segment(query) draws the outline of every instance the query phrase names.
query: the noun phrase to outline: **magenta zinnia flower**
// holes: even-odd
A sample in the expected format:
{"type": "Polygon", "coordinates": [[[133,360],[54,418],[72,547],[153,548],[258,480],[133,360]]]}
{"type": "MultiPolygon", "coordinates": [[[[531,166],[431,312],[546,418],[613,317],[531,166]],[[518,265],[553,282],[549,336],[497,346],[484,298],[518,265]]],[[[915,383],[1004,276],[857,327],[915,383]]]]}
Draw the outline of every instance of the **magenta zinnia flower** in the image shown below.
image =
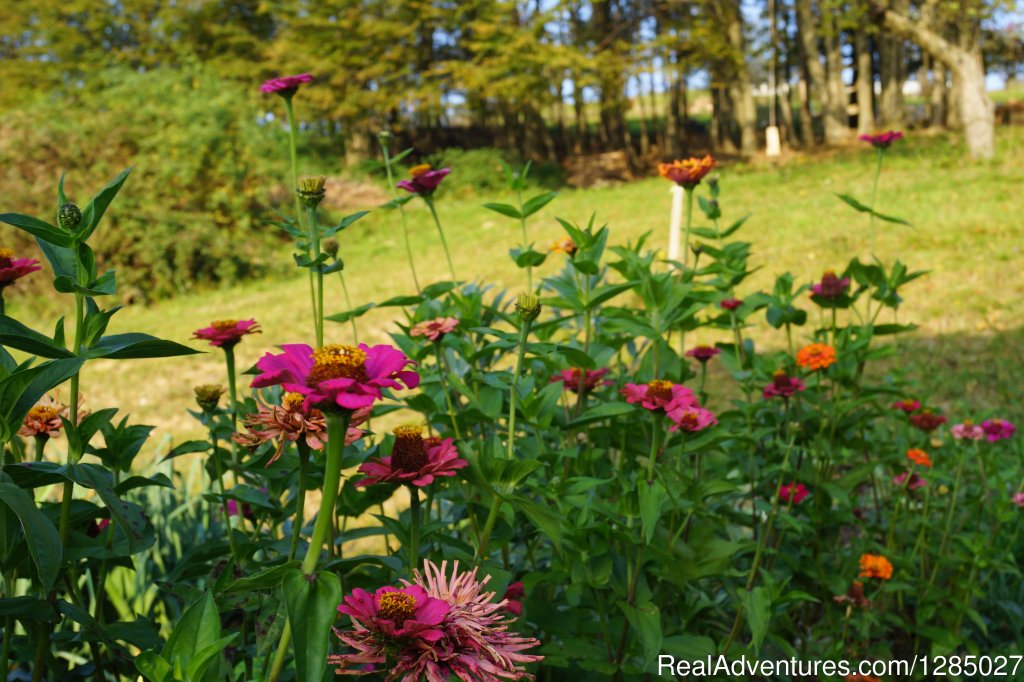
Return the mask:
{"type": "Polygon", "coordinates": [[[970,420],[965,420],[963,423],[952,426],[950,430],[953,437],[958,440],[980,440],[985,437],[986,433],[983,427],[975,424],[970,420]]]}
{"type": "Polygon", "coordinates": [[[908,490],[915,490],[919,488],[927,486],[927,481],[915,473],[906,472],[896,475],[893,479],[893,485],[899,488],[903,488],[905,484],[908,490]],[[907,480],[908,473],[910,476],[909,483],[907,480]]]}
{"type": "Polygon", "coordinates": [[[933,431],[948,421],[946,417],[935,413],[929,409],[924,409],[910,416],[909,419],[912,425],[920,430],[927,432],[933,431]]]}
{"type": "Polygon", "coordinates": [[[191,338],[209,341],[211,346],[226,348],[231,348],[240,342],[243,336],[261,332],[259,325],[254,319],[240,321],[231,319],[212,322],[210,326],[196,330],[191,338]]]}
{"type": "Polygon", "coordinates": [[[714,357],[720,354],[721,350],[715,347],[701,345],[689,350],[684,354],[688,357],[694,358],[703,364],[707,362],[714,357]]]}
{"type": "Polygon", "coordinates": [[[627,383],[620,392],[626,399],[628,403],[639,404],[646,409],[652,411],[660,411],[664,413],[683,407],[694,407],[698,405],[697,398],[692,390],[681,385],[664,380],[654,380],[644,384],[627,383]]]}
{"type": "Polygon", "coordinates": [[[409,192],[423,196],[429,196],[436,190],[443,180],[450,172],[450,168],[432,169],[429,164],[421,164],[410,169],[411,178],[397,183],[397,187],[401,188],[409,192]]]}
{"type": "Polygon", "coordinates": [[[508,585],[502,599],[506,602],[504,609],[517,617],[522,616],[523,606],[521,601],[525,596],[525,589],[521,580],[508,585]]]}
{"type": "Polygon", "coordinates": [[[720,302],[719,304],[721,308],[729,311],[733,311],[737,309],[741,306],[743,302],[741,299],[733,298],[729,298],[720,302]]]}
{"type": "Polygon", "coordinates": [[[798,505],[802,503],[809,494],[808,489],[801,483],[793,483],[781,486],[779,493],[779,499],[784,502],[791,502],[798,505]]]}
{"type": "Polygon", "coordinates": [[[1011,499],[1012,503],[1023,509],[1024,509],[1024,492],[1018,492],[1013,495],[1011,499]]]}
{"type": "Polygon", "coordinates": [[[261,373],[250,383],[253,388],[281,385],[286,391],[299,393],[304,396],[307,405],[324,410],[356,410],[369,406],[382,397],[382,388],[415,388],[419,382],[419,374],[405,368],[412,363],[401,351],[387,345],[366,346],[328,345],[316,350],[305,344],[289,344],[281,346],[283,353],[278,355],[267,353],[256,364],[261,373]]]}
{"type": "Polygon", "coordinates": [[[839,278],[834,271],[829,270],[824,273],[820,282],[816,283],[811,286],[811,290],[813,297],[830,300],[839,298],[846,293],[850,285],[850,278],[839,278]]]}
{"type": "Polygon", "coordinates": [[[772,383],[767,385],[763,391],[763,398],[768,399],[776,397],[788,398],[796,393],[807,389],[804,381],[796,377],[790,377],[785,370],[780,369],[773,373],[772,378],[772,383]]]}
{"type": "Polygon", "coordinates": [[[904,134],[900,131],[895,131],[891,130],[886,132],[877,132],[873,134],[863,134],[859,136],[858,140],[870,143],[873,147],[880,148],[887,148],[894,142],[902,138],[904,134]]]}
{"type": "Polygon", "coordinates": [[[410,336],[413,337],[423,336],[433,342],[439,342],[445,335],[454,331],[457,327],[459,323],[458,319],[451,317],[444,317],[418,323],[410,329],[410,336]]]}
{"type": "Polygon", "coordinates": [[[422,428],[418,425],[405,425],[394,428],[395,442],[390,456],[370,459],[360,466],[359,472],[367,476],[356,483],[357,487],[382,483],[405,484],[424,487],[432,483],[436,477],[444,477],[455,476],[457,470],[469,465],[466,460],[459,458],[458,453],[451,439],[422,438],[422,428]]]}
{"type": "Polygon", "coordinates": [[[983,422],[981,425],[989,442],[994,442],[1012,437],[1016,429],[1014,423],[1001,419],[991,419],[983,422]]]}
{"type": "Polygon", "coordinates": [[[305,73],[297,75],[273,78],[264,82],[260,87],[260,91],[264,93],[273,93],[285,97],[292,97],[301,84],[312,82],[313,78],[310,74],[305,73]]]}
{"type": "Polygon", "coordinates": [[[717,424],[717,418],[713,413],[697,405],[680,405],[667,411],[667,416],[672,423],[668,430],[673,431],[682,430],[692,432],[696,432],[717,424]]]}
{"type": "Polygon", "coordinates": [[[586,370],[585,372],[579,368],[572,368],[563,370],[552,376],[549,383],[563,382],[565,388],[575,393],[580,393],[581,381],[585,391],[589,393],[599,385],[606,386],[614,383],[607,380],[602,380],[609,370],[606,367],[598,370],[586,370]]]}
{"type": "MultiPolygon", "coordinates": [[[[443,601],[429,596],[423,588],[417,585],[410,585],[400,589],[389,586],[381,587],[372,594],[358,588],[338,606],[338,611],[351,617],[357,633],[362,632],[372,633],[385,640],[422,640],[428,642],[435,642],[445,635],[437,626],[444,620],[451,607],[443,601]]],[[[340,639],[353,646],[359,646],[348,641],[339,633],[340,639]]]]}
{"type": "Polygon", "coordinates": [[[8,248],[0,248],[0,291],[13,283],[18,279],[35,271],[39,271],[41,267],[38,260],[27,258],[13,258],[14,254],[12,250],[8,248]]]}
{"type": "Polygon", "coordinates": [[[893,403],[892,408],[905,412],[907,414],[911,414],[921,408],[921,404],[920,401],[913,399],[905,399],[893,403]]]}

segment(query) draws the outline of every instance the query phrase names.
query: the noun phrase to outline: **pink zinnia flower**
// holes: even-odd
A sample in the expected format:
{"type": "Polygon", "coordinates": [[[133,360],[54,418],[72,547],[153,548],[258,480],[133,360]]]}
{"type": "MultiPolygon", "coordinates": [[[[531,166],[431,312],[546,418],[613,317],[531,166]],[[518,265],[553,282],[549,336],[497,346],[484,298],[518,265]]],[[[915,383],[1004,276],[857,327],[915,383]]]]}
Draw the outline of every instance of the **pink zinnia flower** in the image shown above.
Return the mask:
{"type": "Polygon", "coordinates": [[[8,248],[0,248],[0,291],[14,283],[19,278],[41,269],[38,260],[26,258],[14,258],[14,254],[12,250],[8,248]]]}
{"type": "Polygon", "coordinates": [[[902,411],[907,414],[911,414],[921,408],[921,404],[920,401],[912,399],[906,399],[892,403],[892,408],[902,411]]]}
{"type": "Polygon", "coordinates": [[[1012,503],[1023,509],[1024,509],[1024,492],[1018,492],[1013,495],[1011,499],[1012,503]]]}
{"type": "Polygon", "coordinates": [[[950,430],[953,437],[958,440],[980,440],[985,437],[986,433],[983,427],[975,424],[970,420],[965,420],[963,423],[952,426],[950,430]]]}
{"type": "Polygon", "coordinates": [[[991,419],[983,422],[981,426],[984,431],[989,442],[994,442],[1005,439],[1011,438],[1014,434],[1016,429],[1014,424],[1009,421],[1001,419],[991,419]]]}
{"type": "Polygon", "coordinates": [[[444,477],[455,476],[457,470],[469,465],[466,460],[459,458],[458,453],[451,439],[423,439],[420,425],[405,425],[394,428],[395,442],[390,456],[370,459],[360,466],[359,472],[367,476],[356,483],[357,487],[382,483],[403,484],[424,487],[432,483],[436,477],[444,477]]]}
{"type": "Polygon", "coordinates": [[[273,78],[264,82],[260,87],[260,91],[264,93],[273,93],[285,97],[292,97],[302,84],[312,82],[313,78],[310,74],[305,73],[297,75],[273,78]]]}
{"type": "MultiPolygon", "coordinates": [[[[417,585],[410,585],[400,589],[389,586],[381,587],[372,594],[358,588],[338,606],[338,611],[351,617],[357,633],[366,632],[377,635],[386,640],[422,640],[428,642],[435,642],[443,637],[444,633],[438,627],[450,610],[450,606],[440,599],[429,596],[423,588],[417,585]]],[[[339,637],[346,642],[356,647],[344,637],[339,637]]],[[[367,660],[360,663],[374,663],[379,662],[367,660]]]]}
{"type": "MultiPolygon", "coordinates": [[[[470,682],[500,682],[504,680],[533,679],[521,666],[541,660],[542,656],[521,653],[539,645],[539,641],[508,631],[514,621],[506,616],[506,600],[494,601],[495,593],[484,591],[490,578],[477,579],[477,570],[460,573],[457,561],[449,578],[446,561],[439,568],[427,560],[423,573],[415,570],[413,583],[402,580],[406,590],[417,589],[416,600],[422,595],[443,605],[445,610],[441,618],[427,629],[431,634],[430,638],[417,633],[403,637],[392,636],[373,626],[377,614],[371,612],[373,596],[363,592],[358,610],[354,605],[345,607],[354,622],[352,630],[334,630],[339,639],[354,649],[354,653],[331,656],[328,663],[338,666],[337,674],[365,675],[386,664],[390,669],[386,680],[445,682],[455,679],[470,682]]],[[[401,601],[404,616],[409,609],[406,598],[392,597],[395,602],[401,601]]],[[[346,597],[346,604],[356,600],[346,597]]],[[[436,621],[433,613],[428,622],[436,621]]]]}
{"type": "Polygon", "coordinates": [[[907,490],[913,490],[927,486],[927,481],[915,473],[905,472],[897,475],[893,478],[893,485],[899,488],[903,488],[906,483],[907,490]],[[910,476],[909,482],[907,482],[908,473],[910,476]]]}
{"type": "Polygon", "coordinates": [[[925,409],[913,414],[909,418],[911,424],[920,430],[927,432],[933,431],[948,421],[946,417],[935,413],[929,409],[925,409]]]}
{"type": "Polygon", "coordinates": [[[682,407],[694,407],[699,404],[693,390],[666,380],[654,380],[645,384],[639,384],[627,383],[620,392],[626,399],[628,403],[635,404],[640,403],[646,410],[666,412],[682,407]]]}
{"type": "Polygon", "coordinates": [[[445,335],[454,331],[457,327],[459,323],[458,319],[451,317],[444,317],[418,323],[410,329],[410,337],[424,336],[433,342],[439,342],[445,335]]]}
{"type": "Polygon", "coordinates": [[[231,348],[240,342],[243,336],[261,332],[259,325],[254,319],[240,321],[231,319],[212,322],[210,326],[196,330],[191,338],[209,341],[211,345],[216,347],[231,348]]]}
{"type": "Polygon", "coordinates": [[[894,142],[902,138],[904,134],[900,131],[895,131],[891,130],[886,132],[877,132],[873,134],[861,134],[858,139],[868,143],[877,148],[888,148],[894,142]]]}
{"type": "Polygon", "coordinates": [[[733,298],[727,298],[729,299],[722,300],[719,304],[722,309],[730,311],[733,311],[737,309],[741,306],[743,302],[741,299],[733,298]]]}
{"type": "Polygon", "coordinates": [[[694,358],[703,364],[707,362],[714,357],[720,354],[721,350],[715,347],[701,345],[689,350],[684,354],[688,357],[694,358]]]}
{"type": "MultiPolygon", "coordinates": [[[[239,515],[239,503],[235,500],[229,499],[226,501],[227,513],[229,517],[239,515]]],[[[251,520],[255,520],[255,514],[249,504],[243,502],[241,505],[241,516],[246,519],[251,520]]]]}
{"type": "Polygon", "coordinates": [[[402,352],[388,345],[366,346],[328,345],[316,350],[305,344],[288,344],[281,346],[283,353],[278,355],[268,353],[258,361],[257,366],[261,373],[250,383],[253,388],[280,385],[287,391],[304,395],[307,405],[324,410],[356,410],[369,406],[382,397],[382,388],[415,388],[419,382],[419,375],[414,371],[405,369],[412,362],[402,352]]]}
{"type": "Polygon", "coordinates": [[[517,581],[508,585],[503,598],[506,603],[504,609],[517,617],[522,616],[523,606],[521,601],[525,596],[525,590],[522,581],[517,581]]]}
{"type": "Polygon", "coordinates": [[[786,485],[781,486],[779,493],[779,499],[785,502],[790,502],[799,505],[808,497],[809,493],[808,489],[801,483],[794,482],[786,485]]]}
{"type": "MultiPolygon", "coordinates": [[[[248,448],[253,449],[267,442],[278,440],[276,451],[266,464],[267,468],[280,458],[286,443],[302,440],[312,450],[322,450],[326,440],[327,430],[326,419],[322,411],[307,405],[303,394],[293,392],[284,394],[280,405],[267,405],[258,402],[258,412],[244,417],[244,424],[249,432],[232,434],[233,441],[248,448]]],[[[350,418],[345,444],[350,445],[362,437],[365,432],[357,427],[368,419],[372,408],[366,407],[355,411],[350,418]]]]}
{"type": "Polygon", "coordinates": [[[777,397],[788,398],[796,393],[806,389],[805,383],[800,379],[796,377],[790,377],[785,370],[780,369],[773,373],[773,379],[772,383],[766,386],[763,391],[763,397],[766,399],[777,397]]]}
{"type": "Polygon", "coordinates": [[[97,538],[104,530],[110,526],[111,520],[108,518],[92,521],[86,531],[86,535],[91,538],[97,538]]]}
{"type": "Polygon", "coordinates": [[[839,278],[834,271],[829,270],[824,273],[820,282],[816,283],[811,286],[812,297],[830,300],[839,298],[845,294],[850,286],[850,282],[849,278],[839,278]]]}
{"type": "Polygon", "coordinates": [[[29,410],[17,434],[25,437],[48,438],[58,438],[63,425],[61,417],[68,418],[70,409],[52,397],[48,396],[29,410]]]}
{"type": "Polygon", "coordinates": [[[598,370],[586,370],[585,372],[579,368],[572,368],[563,370],[552,376],[549,383],[563,382],[566,389],[576,393],[580,393],[581,381],[585,391],[589,393],[599,385],[605,386],[612,385],[612,381],[602,380],[609,370],[606,367],[598,370]]]}
{"type": "Polygon", "coordinates": [[[409,192],[423,196],[429,196],[436,190],[443,180],[450,172],[450,168],[434,169],[428,164],[421,164],[410,169],[411,178],[397,183],[397,187],[404,189],[409,192]]]}
{"type": "Polygon", "coordinates": [[[715,415],[710,411],[695,405],[682,405],[667,411],[667,416],[672,423],[669,430],[674,431],[682,430],[692,432],[701,431],[718,423],[715,415]]]}

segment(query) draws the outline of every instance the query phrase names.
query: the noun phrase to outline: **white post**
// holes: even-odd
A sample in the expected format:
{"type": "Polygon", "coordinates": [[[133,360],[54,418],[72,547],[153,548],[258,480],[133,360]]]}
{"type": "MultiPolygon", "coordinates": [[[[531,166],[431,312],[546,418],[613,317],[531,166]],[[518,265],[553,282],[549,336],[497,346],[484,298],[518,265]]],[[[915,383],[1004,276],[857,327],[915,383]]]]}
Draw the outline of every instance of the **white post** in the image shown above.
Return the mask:
{"type": "Polygon", "coordinates": [[[781,145],[779,128],[773,125],[766,128],[766,155],[769,157],[778,157],[781,153],[781,145]]]}
{"type": "Polygon", "coordinates": [[[672,195],[672,203],[668,255],[668,259],[678,261],[683,260],[680,256],[680,248],[683,214],[683,207],[684,189],[678,185],[673,185],[670,191],[672,195]]]}

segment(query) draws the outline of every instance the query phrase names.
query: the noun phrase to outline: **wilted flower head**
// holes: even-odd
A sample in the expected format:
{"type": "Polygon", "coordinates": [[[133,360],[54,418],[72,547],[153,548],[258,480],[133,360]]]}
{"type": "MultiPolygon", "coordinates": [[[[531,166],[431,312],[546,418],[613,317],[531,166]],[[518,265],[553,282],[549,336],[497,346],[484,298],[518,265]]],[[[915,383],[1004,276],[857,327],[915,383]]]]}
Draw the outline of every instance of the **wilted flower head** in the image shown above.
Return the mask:
{"type": "Polygon", "coordinates": [[[443,180],[450,172],[450,168],[434,169],[428,164],[420,164],[410,169],[411,178],[397,183],[397,187],[401,188],[411,193],[423,196],[431,196],[443,180]]]}
{"type": "Polygon", "coordinates": [[[858,581],[853,581],[845,594],[833,597],[834,602],[841,604],[848,604],[855,607],[865,609],[871,607],[871,601],[865,597],[863,582],[858,581]]]}
{"type": "Polygon", "coordinates": [[[565,254],[571,258],[575,255],[578,250],[578,246],[571,238],[567,236],[555,242],[549,247],[549,251],[553,253],[561,253],[565,254]]]}
{"type": "Polygon", "coordinates": [[[672,163],[662,163],[658,165],[659,175],[687,189],[692,189],[697,186],[704,177],[714,168],[716,161],[712,156],[708,155],[703,158],[692,157],[687,159],[673,161],[672,163]]]}
{"type": "Polygon", "coordinates": [[[433,342],[438,342],[442,340],[445,335],[454,331],[459,326],[459,319],[452,317],[444,317],[421,322],[413,326],[410,330],[410,337],[416,337],[423,336],[433,342]]]}
{"type": "Polygon", "coordinates": [[[927,481],[915,473],[908,472],[904,472],[893,477],[893,485],[899,488],[903,488],[904,486],[909,490],[915,490],[927,486],[927,481]]]}
{"type": "Polygon", "coordinates": [[[583,370],[579,368],[571,368],[559,372],[550,378],[550,383],[559,382],[564,382],[564,388],[578,394],[582,385],[584,389],[588,393],[599,385],[610,386],[613,382],[601,379],[610,371],[606,368],[595,370],[583,370]]]}
{"type": "Polygon", "coordinates": [[[907,458],[919,465],[927,467],[932,467],[932,461],[929,455],[923,450],[917,448],[909,449],[906,454],[907,458]]]}
{"type": "Polygon", "coordinates": [[[921,405],[920,401],[913,399],[906,399],[892,403],[892,408],[910,414],[920,409],[921,405]]]}
{"type": "Polygon", "coordinates": [[[205,384],[193,387],[197,404],[205,412],[211,412],[216,409],[221,398],[226,390],[222,385],[212,384],[205,384]]]}
{"type": "Polygon", "coordinates": [[[325,188],[326,178],[323,176],[308,176],[299,178],[297,192],[300,198],[305,205],[309,207],[316,207],[321,203],[325,195],[325,188]]]}
{"type": "Polygon", "coordinates": [[[390,597],[397,605],[393,608],[387,603],[388,614],[397,619],[406,618],[404,627],[411,631],[400,636],[387,632],[393,622],[381,617],[385,608],[373,603],[374,596],[357,589],[338,610],[353,617],[353,627],[348,630],[334,630],[338,638],[356,652],[329,657],[329,663],[336,665],[338,674],[366,674],[374,671],[366,666],[389,666],[387,680],[446,682],[453,679],[475,682],[495,682],[533,678],[523,668],[524,664],[540,661],[543,657],[522,653],[539,645],[539,641],[508,631],[513,619],[508,618],[506,600],[495,601],[495,593],[485,591],[490,576],[477,580],[477,570],[460,573],[457,561],[449,578],[446,561],[438,567],[427,560],[423,572],[415,571],[413,582],[403,581],[405,588],[399,591],[413,596],[415,608],[408,597],[390,597]]]}
{"type": "Polygon", "coordinates": [[[929,432],[933,431],[943,424],[947,422],[947,417],[935,413],[929,409],[924,409],[914,414],[910,415],[909,420],[913,426],[925,432],[929,432]]]}
{"type": "Polygon", "coordinates": [[[719,304],[722,309],[730,311],[733,311],[737,309],[741,306],[743,302],[741,299],[733,298],[729,298],[721,301],[719,304]]]}
{"type": "Polygon", "coordinates": [[[801,483],[794,482],[780,487],[779,494],[779,499],[785,502],[791,502],[798,505],[802,503],[809,495],[808,489],[801,483]]]}
{"type": "Polygon", "coordinates": [[[847,291],[850,285],[850,278],[839,278],[833,270],[827,270],[822,276],[821,281],[812,285],[811,288],[812,298],[822,299],[829,301],[842,297],[847,291]]]}
{"type": "Polygon", "coordinates": [[[14,253],[11,249],[0,247],[0,291],[13,283],[18,279],[26,275],[41,269],[38,260],[26,258],[14,258],[14,253]]]}
{"type": "Polygon", "coordinates": [[[873,147],[880,148],[887,148],[894,142],[902,138],[904,134],[900,131],[895,131],[891,130],[886,132],[877,132],[870,134],[863,134],[859,136],[858,140],[870,143],[873,147]]]}
{"type": "Polygon", "coordinates": [[[220,347],[228,349],[238,344],[244,336],[261,332],[259,325],[254,319],[240,321],[232,319],[213,321],[210,326],[196,330],[191,338],[209,341],[211,346],[220,347]]]}
{"type": "Polygon", "coordinates": [[[720,354],[720,349],[711,346],[701,345],[688,350],[685,354],[687,357],[691,357],[703,364],[707,362],[712,358],[720,354]]]}
{"type": "Polygon", "coordinates": [[[1002,419],[991,419],[983,422],[981,426],[985,433],[986,437],[989,442],[994,442],[1012,437],[1016,430],[1015,426],[1012,422],[1002,419]]]}
{"type": "Polygon", "coordinates": [[[29,410],[18,432],[22,437],[58,438],[63,425],[61,417],[68,418],[69,414],[68,407],[51,396],[47,396],[29,410]]]}
{"type": "Polygon", "coordinates": [[[253,379],[251,386],[256,389],[280,384],[286,391],[303,394],[307,405],[326,411],[353,410],[368,407],[383,396],[382,389],[416,388],[419,382],[419,374],[405,368],[412,363],[402,352],[388,345],[366,346],[328,345],[315,350],[306,344],[288,344],[281,346],[282,354],[266,354],[256,363],[260,373],[253,379]]]}
{"type": "Polygon", "coordinates": [[[264,93],[274,93],[286,98],[291,98],[302,84],[311,82],[313,78],[309,73],[275,78],[266,81],[260,86],[260,91],[264,93]]]}
{"type": "Polygon", "coordinates": [[[861,555],[859,560],[860,572],[859,577],[872,578],[877,578],[885,580],[891,579],[893,571],[893,566],[886,557],[879,555],[874,555],[865,553],[861,555]]]}
{"type": "Polygon", "coordinates": [[[779,369],[772,374],[772,382],[765,387],[763,391],[763,398],[768,399],[777,397],[788,398],[796,393],[806,389],[805,383],[800,379],[796,377],[790,377],[784,369],[779,369]]]}
{"type": "Polygon", "coordinates": [[[953,437],[958,440],[980,440],[986,436],[985,431],[983,427],[975,424],[970,420],[966,420],[962,423],[953,425],[950,430],[953,437]]]}
{"type": "Polygon", "coordinates": [[[393,449],[389,456],[380,458],[372,458],[361,465],[358,471],[367,476],[356,483],[357,487],[381,483],[404,484],[420,487],[424,487],[434,482],[435,477],[448,477],[456,475],[456,471],[468,465],[467,461],[459,457],[452,439],[423,439],[421,426],[417,424],[398,426],[393,431],[395,437],[393,449]]]}
{"type": "Polygon", "coordinates": [[[826,344],[818,343],[813,343],[799,350],[797,354],[796,361],[798,365],[806,369],[813,371],[825,369],[835,363],[837,359],[836,352],[834,348],[826,344]]]}

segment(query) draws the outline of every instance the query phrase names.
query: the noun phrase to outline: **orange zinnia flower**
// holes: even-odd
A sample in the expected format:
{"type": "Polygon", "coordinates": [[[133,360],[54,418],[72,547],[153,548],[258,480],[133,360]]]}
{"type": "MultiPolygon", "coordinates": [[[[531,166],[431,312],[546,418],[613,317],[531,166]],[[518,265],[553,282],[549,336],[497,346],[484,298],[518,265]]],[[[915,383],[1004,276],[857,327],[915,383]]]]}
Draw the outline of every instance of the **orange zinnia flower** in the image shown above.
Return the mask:
{"type": "Polygon", "coordinates": [[[858,577],[867,578],[878,578],[883,580],[887,580],[891,579],[893,571],[893,566],[886,557],[880,555],[862,554],[859,560],[859,564],[861,571],[858,577]]]}
{"type": "Polygon", "coordinates": [[[837,358],[835,349],[829,345],[818,343],[813,343],[803,348],[798,351],[796,360],[798,365],[812,371],[817,370],[825,369],[835,363],[837,358]]]}
{"type": "Polygon", "coordinates": [[[712,156],[708,155],[701,159],[695,157],[675,161],[671,163],[662,163],[658,165],[659,175],[676,183],[688,189],[693,189],[714,168],[716,161],[712,156]]]}
{"type": "Polygon", "coordinates": [[[907,451],[907,457],[914,462],[922,466],[928,467],[932,467],[932,461],[926,452],[917,448],[913,448],[907,451]]]}

